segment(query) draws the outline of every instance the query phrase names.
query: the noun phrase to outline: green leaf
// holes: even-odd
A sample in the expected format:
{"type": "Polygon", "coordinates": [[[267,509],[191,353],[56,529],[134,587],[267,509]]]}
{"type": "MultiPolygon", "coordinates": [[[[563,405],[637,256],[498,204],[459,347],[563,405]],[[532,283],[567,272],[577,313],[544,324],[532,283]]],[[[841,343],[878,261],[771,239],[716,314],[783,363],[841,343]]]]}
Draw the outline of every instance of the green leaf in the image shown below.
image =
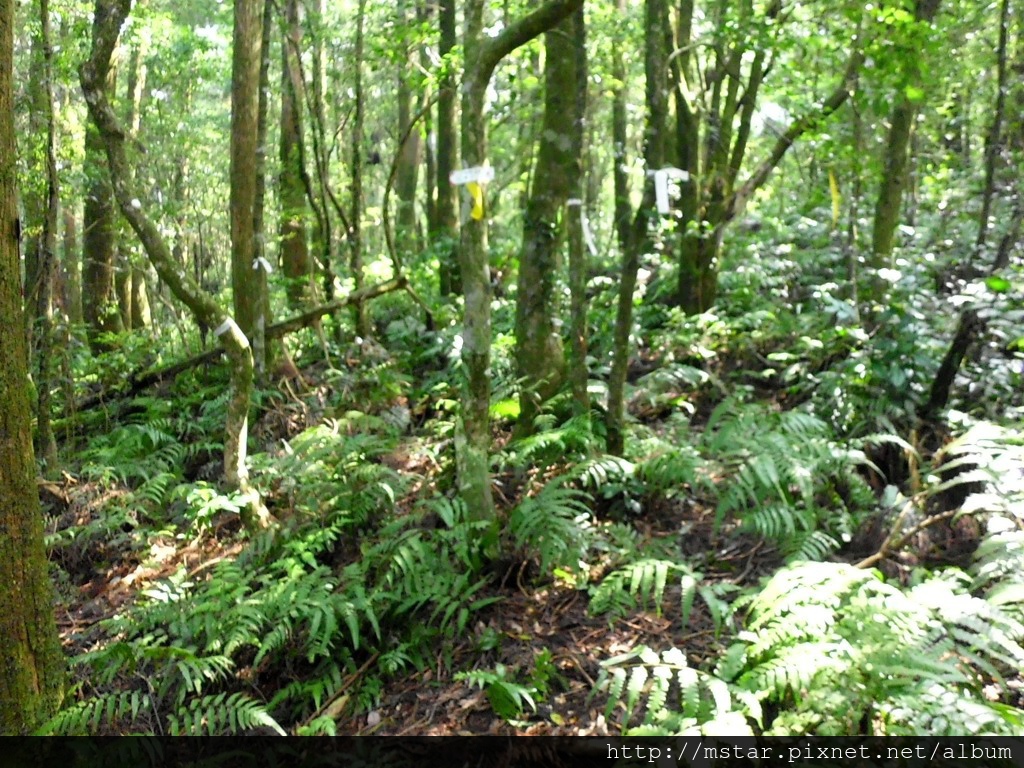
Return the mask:
{"type": "Polygon", "coordinates": [[[994,275],[986,278],[985,283],[989,290],[995,293],[1005,293],[1012,287],[1010,282],[1004,278],[994,275]]]}

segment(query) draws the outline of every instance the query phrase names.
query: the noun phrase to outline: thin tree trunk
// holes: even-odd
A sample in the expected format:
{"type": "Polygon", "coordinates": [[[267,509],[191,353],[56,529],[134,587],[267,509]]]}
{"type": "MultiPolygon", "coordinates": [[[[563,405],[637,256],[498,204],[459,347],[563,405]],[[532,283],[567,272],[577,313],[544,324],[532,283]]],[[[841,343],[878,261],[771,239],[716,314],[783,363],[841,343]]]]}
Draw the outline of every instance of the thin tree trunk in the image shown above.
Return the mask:
{"type": "Polygon", "coordinates": [[[14,0],[0,0],[0,361],[0,474],[0,584],[0,716],[0,736],[28,735],[58,710],[63,694],[63,663],[53,609],[53,597],[45,549],[43,522],[36,483],[36,470],[31,441],[31,419],[17,229],[14,109],[12,88],[14,0]]]}
{"type": "Polygon", "coordinates": [[[157,225],[146,213],[135,190],[125,148],[125,134],[109,102],[105,86],[118,34],[129,13],[132,0],[96,0],[90,56],[80,69],[80,79],[90,115],[104,144],[119,209],[139,238],[157,273],[173,294],[193,312],[198,324],[213,328],[223,344],[230,361],[231,380],[229,387],[224,451],[225,479],[228,485],[241,491],[244,497],[242,519],[251,530],[270,523],[270,517],[258,494],[249,483],[246,461],[247,421],[253,378],[253,360],[248,340],[237,324],[219,305],[213,296],[204,291],[173,256],[157,225]]]}
{"type": "Polygon", "coordinates": [[[436,206],[437,229],[431,233],[432,245],[439,248],[439,291],[444,296],[461,293],[462,285],[456,247],[459,237],[456,190],[449,182],[449,177],[456,164],[456,91],[455,66],[451,58],[457,43],[455,0],[439,0],[439,54],[442,59],[442,72],[439,82],[436,129],[437,133],[437,176],[438,180],[436,206]]]}
{"type": "MultiPolygon", "coordinates": [[[[400,148],[395,186],[398,199],[396,225],[399,247],[408,252],[418,252],[418,232],[416,210],[416,193],[418,182],[420,158],[420,130],[409,132],[413,111],[413,97],[412,76],[415,60],[411,49],[399,57],[399,69],[397,81],[398,136],[409,136],[400,148]]],[[[410,17],[404,0],[400,0],[397,10],[399,26],[404,28],[409,26],[410,17]]]]}
{"type": "Polygon", "coordinates": [[[262,377],[266,371],[274,368],[276,356],[275,348],[266,337],[266,329],[272,322],[268,280],[271,267],[267,257],[265,217],[267,140],[269,103],[271,97],[269,77],[270,63],[270,49],[274,10],[276,5],[274,0],[263,0],[256,136],[255,177],[255,194],[253,210],[254,252],[255,257],[252,276],[255,290],[256,312],[255,330],[252,337],[254,364],[258,375],[262,377]]]}
{"type": "Polygon", "coordinates": [[[975,245],[974,257],[978,258],[985,246],[989,228],[989,221],[995,189],[996,166],[1002,147],[1002,125],[1004,116],[1006,96],[1008,88],[1007,77],[1007,44],[1009,24],[1009,0],[1002,0],[1000,11],[1000,25],[997,48],[997,88],[992,120],[985,146],[985,176],[978,232],[975,245]]]}
{"type": "MultiPolygon", "coordinates": [[[[920,53],[915,51],[909,54],[909,85],[902,89],[890,117],[890,127],[886,144],[882,178],[875,211],[872,239],[871,267],[873,272],[866,298],[877,302],[882,298],[885,288],[885,281],[878,277],[878,270],[889,266],[897,227],[899,222],[903,193],[908,181],[909,158],[908,150],[918,107],[917,100],[912,100],[907,92],[908,88],[919,88],[922,80],[920,53]]],[[[937,12],[941,0],[915,0],[915,18],[918,23],[931,23],[937,12]]]]}
{"type": "MultiPolygon", "coordinates": [[[[362,231],[363,201],[363,154],[365,109],[362,72],[364,52],[365,0],[358,0],[357,20],[354,56],[354,103],[355,113],[352,136],[351,171],[352,197],[349,219],[348,240],[350,251],[350,269],[356,291],[362,290],[365,280],[364,273],[362,231]]],[[[356,334],[364,339],[369,336],[370,330],[367,306],[362,302],[356,302],[352,307],[356,334]]]]}
{"type": "MultiPolygon", "coordinates": [[[[631,347],[629,342],[633,321],[633,302],[641,254],[648,239],[649,220],[654,216],[653,209],[655,201],[653,179],[648,178],[642,201],[634,216],[624,251],[613,340],[612,363],[608,386],[608,407],[606,417],[606,448],[610,454],[622,455],[625,442],[625,387],[631,347]]],[[[667,88],[668,68],[668,54],[665,31],[667,8],[664,0],[645,0],[645,59],[646,99],[648,114],[645,132],[644,153],[646,169],[661,169],[665,163],[666,128],[668,116],[667,88]]]]}
{"type": "Polygon", "coordinates": [[[82,291],[80,255],[77,244],[77,229],[74,209],[69,205],[63,209],[63,235],[62,256],[65,273],[66,303],[69,321],[72,326],[80,325],[83,321],[82,308],[82,291]]]}
{"type": "Polygon", "coordinates": [[[585,13],[582,7],[574,13],[572,34],[576,81],[574,91],[571,157],[568,186],[571,198],[567,211],[570,307],[571,364],[569,368],[569,379],[573,395],[574,413],[590,415],[588,356],[588,326],[586,289],[587,279],[587,261],[583,223],[586,207],[584,191],[585,123],[587,108],[588,63],[587,59],[585,13]]]}
{"type": "MultiPolygon", "coordinates": [[[[628,175],[626,166],[628,134],[627,129],[627,74],[623,48],[624,44],[620,37],[623,31],[619,30],[613,38],[612,51],[612,78],[615,84],[612,105],[613,178],[614,200],[614,222],[620,258],[628,251],[630,223],[632,213],[628,175]]],[[[622,18],[628,11],[627,0],[616,0],[616,12],[622,18]]]]}
{"type": "Polygon", "coordinates": [[[55,477],[59,470],[56,444],[51,424],[51,365],[53,346],[53,292],[57,266],[56,249],[60,194],[56,152],[56,121],[53,85],[53,52],[50,21],[49,0],[40,0],[40,24],[39,39],[42,51],[43,104],[46,127],[45,167],[46,171],[46,205],[40,244],[38,301],[34,315],[38,318],[36,385],[38,398],[36,441],[37,453],[43,462],[46,477],[55,477]]]}

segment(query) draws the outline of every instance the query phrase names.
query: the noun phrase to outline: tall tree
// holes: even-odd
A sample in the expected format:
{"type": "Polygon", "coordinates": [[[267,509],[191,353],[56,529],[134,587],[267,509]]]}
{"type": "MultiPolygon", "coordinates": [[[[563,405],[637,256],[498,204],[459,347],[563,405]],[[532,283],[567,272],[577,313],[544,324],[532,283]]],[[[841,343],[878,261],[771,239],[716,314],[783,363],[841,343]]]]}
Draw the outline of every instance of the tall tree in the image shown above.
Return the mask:
{"type": "Polygon", "coordinates": [[[1008,57],[1007,52],[1010,21],[1010,0],[1002,0],[1000,7],[998,39],[996,49],[996,92],[991,121],[985,145],[985,180],[983,189],[981,211],[979,215],[979,227],[976,239],[974,257],[978,256],[984,248],[987,238],[993,198],[995,191],[997,162],[1003,146],[1003,124],[1008,85],[1008,57]]]}
{"type": "MultiPolygon", "coordinates": [[[[139,267],[137,258],[128,244],[122,240],[117,245],[117,264],[115,272],[115,284],[122,324],[127,331],[146,327],[150,322],[145,283],[145,272],[139,267]]],[[[143,35],[132,47],[128,61],[126,77],[125,124],[133,137],[138,137],[141,129],[142,110],[147,74],[145,60],[149,42],[143,35]]]]}
{"type": "Polygon", "coordinates": [[[714,18],[710,60],[702,67],[696,65],[694,51],[702,49],[692,40],[695,9],[693,0],[680,0],[677,12],[678,26],[670,73],[676,111],[675,147],[668,148],[665,160],[672,160],[689,173],[689,181],[682,185],[680,204],[679,272],[676,299],[687,313],[700,313],[712,307],[717,297],[719,255],[726,227],[743,211],[754,193],[761,188],[792,145],[846,103],[863,59],[860,30],[853,36],[847,66],[834,90],[818,105],[791,123],[777,138],[770,151],[745,179],[739,178],[747,157],[758,98],[777,51],[770,45],[783,21],[783,2],[771,0],[759,11],[751,0],[735,3],[721,0],[710,9],[714,18]]]}
{"type": "Polygon", "coordinates": [[[42,52],[43,101],[46,127],[45,167],[46,189],[46,200],[37,266],[38,272],[38,290],[34,314],[39,325],[35,335],[37,349],[35,375],[37,394],[37,452],[43,461],[46,476],[54,476],[58,471],[57,448],[50,417],[51,387],[50,370],[53,346],[53,308],[54,288],[57,269],[57,231],[59,224],[60,188],[56,151],[57,135],[53,81],[53,51],[49,4],[49,0],[39,0],[40,22],[38,39],[42,52]]]}
{"type": "Polygon", "coordinates": [[[461,280],[457,255],[455,247],[459,237],[459,225],[457,215],[457,199],[454,188],[448,183],[449,175],[455,167],[457,150],[456,93],[455,65],[453,58],[457,42],[456,15],[455,0],[439,0],[439,53],[442,63],[437,106],[437,199],[435,205],[435,228],[430,234],[432,245],[444,244],[440,251],[439,285],[442,296],[461,292],[461,280]]]}
{"type": "Polygon", "coordinates": [[[14,103],[12,89],[14,0],[0,0],[0,361],[0,465],[0,659],[0,735],[24,735],[31,732],[56,711],[63,694],[63,665],[53,610],[53,600],[44,545],[43,520],[39,502],[32,442],[26,340],[24,333],[15,179],[14,103]]]}
{"type": "Polygon", "coordinates": [[[909,176],[909,149],[912,130],[923,94],[922,85],[924,64],[922,50],[925,34],[938,12],[941,0],[915,0],[913,23],[907,33],[904,56],[905,81],[901,86],[889,119],[889,130],[884,152],[884,166],[875,211],[872,238],[872,278],[866,298],[878,301],[886,283],[877,276],[878,270],[888,266],[894,243],[894,236],[899,222],[903,195],[909,176]]]}
{"type": "Polygon", "coordinates": [[[260,274],[265,272],[258,260],[255,225],[256,221],[259,90],[261,57],[263,3],[259,0],[238,0],[234,5],[234,24],[232,61],[230,169],[230,204],[232,263],[231,271],[235,319],[244,334],[252,343],[252,352],[256,369],[261,371],[265,368],[264,341],[265,319],[262,315],[263,303],[260,274]]]}
{"type": "Polygon", "coordinates": [[[573,46],[576,81],[574,87],[571,139],[571,160],[568,170],[568,191],[570,198],[567,202],[566,216],[568,237],[571,359],[568,376],[573,395],[575,413],[590,414],[590,407],[588,389],[588,330],[586,286],[587,282],[587,259],[585,245],[584,221],[586,202],[584,191],[585,122],[587,111],[588,70],[585,14],[582,6],[574,14],[573,46]]]}
{"type": "MultiPolygon", "coordinates": [[[[357,9],[356,34],[353,59],[355,68],[353,95],[355,115],[352,134],[351,171],[351,205],[347,237],[350,250],[350,268],[356,292],[361,291],[365,282],[364,273],[362,219],[363,213],[363,195],[365,102],[363,85],[364,43],[366,5],[365,0],[359,0],[357,9]]],[[[356,301],[352,306],[356,332],[358,336],[366,338],[370,331],[366,302],[356,301]]]]}
{"type": "Polygon", "coordinates": [[[286,295],[292,308],[300,308],[308,296],[310,265],[305,222],[307,210],[303,179],[304,174],[302,144],[302,105],[300,99],[302,84],[299,65],[296,59],[301,49],[302,32],[299,0],[286,0],[284,8],[283,38],[281,46],[281,73],[282,81],[279,154],[280,168],[278,180],[281,217],[279,224],[281,267],[287,280],[286,295]]]}
{"type": "MultiPolygon", "coordinates": [[[[491,322],[491,285],[487,243],[487,219],[485,209],[479,217],[471,216],[462,229],[459,257],[464,299],[464,315],[461,354],[466,377],[456,448],[459,491],[470,515],[476,519],[494,521],[494,511],[489,472],[490,431],[489,427],[491,322]]],[[[550,0],[537,9],[505,26],[496,36],[484,36],[484,0],[467,0],[465,7],[464,66],[462,90],[461,137],[463,163],[468,167],[482,167],[487,161],[487,130],[484,112],[487,89],[496,66],[508,54],[557,24],[581,6],[584,0],[550,0]]],[[[485,539],[492,540],[497,534],[493,525],[485,539]]]]}
{"type": "Polygon", "coordinates": [[[565,364],[561,336],[555,326],[554,290],[559,271],[559,250],[563,209],[568,198],[572,165],[579,162],[574,140],[575,104],[577,96],[576,55],[573,39],[577,32],[574,18],[570,17],[545,34],[545,100],[542,130],[538,142],[536,170],[524,214],[524,228],[519,264],[515,325],[517,369],[520,382],[520,413],[516,432],[522,436],[532,434],[539,406],[556,392],[565,374],[565,364]]]}
{"type": "MultiPolygon", "coordinates": [[[[418,250],[418,233],[416,210],[416,192],[418,183],[421,149],[420,132],[412,127],[415,81],[413,74],[416,60],[414,46],[404,39],[397,58],[399,68],[397,81],[398,136],[408,136],[401,146],[397,164],[395,187],[398,199],[397,216],[396,222],[399,246],[410,253],[418,250]]],[[[404,29],[409,29],[411,16],[405,0],[400,0],[397,6],[398,23],[404,29]]]]}
{"type": "MultiPolygon", "coordinates": [[[[625,386],[630,353],[629,339],[632,331],[634,294],[641,256],[649,242],[649,227],[654,216],[655,191],[653,179],[649,176],[641,202],[628,230],[619,235],[625,240],[622,257],[622,266],[613,341],[613,358],[608,387],[608,409],[606,415],[606,446],[610,453],[621,455],[624,448],[625,432],[625,386]]],[[[644,61],[647,120],[644,137],[644,159],[647,169],[660,169],[665,165],[668,110],[668,10],[665,0],[645,0],[645,57],[644,61]]]]}

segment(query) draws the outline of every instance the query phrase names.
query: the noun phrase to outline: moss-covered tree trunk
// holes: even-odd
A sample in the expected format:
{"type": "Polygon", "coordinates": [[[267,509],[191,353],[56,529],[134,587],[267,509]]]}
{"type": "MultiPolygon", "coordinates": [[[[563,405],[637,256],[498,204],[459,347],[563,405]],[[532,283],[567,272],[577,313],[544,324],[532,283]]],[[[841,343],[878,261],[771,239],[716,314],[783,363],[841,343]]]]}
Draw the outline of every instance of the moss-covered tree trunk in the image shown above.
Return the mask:
{"type": "MultiPolygon", "coordinates": [[[[878,271],[889,266],[894,243],[894,237],[900,219],[903,194],[908,182],[910,140],[921,97],[920,92],[922,80],[922,52],[916,46],[906,51],[907,83],[901,86],[889,119],[889,130],[884,152],[883,172],[876,204],[872,231],[871,278],[864,298],[877,302],[882,298],[886,282],[878,276],[878,271]]],[[[940,0],[915,0],[915,24],[930,25],[938,11],[940,0]]],[[[920,41],[920,35],[914,35],[912,39],[920,41]]]]}
{"type": "MultiPolygon", "coordinates": [[[[471,217],[463,227],[459,254],[464,297],[464,315],[462,341],[462,359],[466,376],[456,448],[459,491],[471,518],[494,521],[494,509],[489,473],[490,431],[489,427],[491,319],[491,289],[487,242],[486,210],[480,219],[471,217]]],[[[486,130],[484,107],[487,87],[496,65],[509,53],[560,22],[582,5],[582,0],[553,0],[508,25],[495,37],[485,37],[483,33],[484,0],[467,0],[465,8],[465,64],[462,92],[461,136],[463,161],[469,168],[484,165],[487,159],[486,130]]]]}
{"type": "Polygon", "coordinates": [[[300,3],[296,0],[287,0],[285,4],[284,37],[281,44],[282,80],[279,153],[280,167],[278,180],[281,215],[278,229],[282,271],[287,280],[286,294],[290,305],[294,310],[303,307],[309,297],[310,260],[306,234],[306,222],[307,206],[303,180],[302,125],[302,108],[300,97],[303,88],[297,57],[301,49],[300,3]]]}
{"type": "Polygon", "coordinates": [[[257,195],[259,86],[261,61],[263,3],[259,0],[238,0],[234,6],[234,23],[232,67],[230,167],[231,274],[235,319],[244,335],[252,342],[252,352],[257,370],[263,370],[265,345],[260,320],[262,307],[261,278],[265,273],[258,260],[255,224],[257,195]]]}
{"type": "MultiPolygon", "coordinates": [[[[82,278],[83,318],[86,324],[89,345],[95,352],[110,348],[106,335],[121,332],[122,326],[115,286],[116,236],[115,202],[104,155],[105,149],[103,140],[91,124],[86,127],[84,168],[87,183],[84,205],[82,247],[82,278]]],[[[113,68],[107,88],[113,89],[113,68]]]]}
{"type": "Polygon", "coordinates": [[[251,530],[270,523],[270,517],[257,492],[250,486],[246,464],[248,411],[253,382],[253,360],[249,341],[238,325],[198,283],[173,256],[156,223],[146,214],[142,199],[133,186],[124,130],[111,106],[105,86],[111,59],[119,32],[129,13],[132,0],[96,0],[90,56],[80,69],[80,80],[90,116],[103,141],[117,203],[122,214],[138,237],[160,278],[175,296],[190,309],[199,325],[212,329],[223,345],[229,359],[231,377],[229,386],[224,448],[225,480],[230,487],[240,490],[244,497],[242,518],[251,530]]]}
{"type": "Polygon", "coordinates": [[[63,692],[63,664],[53,611],[53,600],[43,539],[43,523],[36,484],[36,471],[31,439],[31,420],[18,245],[15,176],[14,110],[12,88],[14,0],[0,0],[0,361],[0,489],[0,735],[22,735],[31,732],[56,711],[63,692]]]}
{"type": "Polygon", "coordinates": [[[53,76],[53,52],[50,21],[49,0],[40,0],[39,44],[42,50],[42,100],[45,119],[45,171],[46,185],[45,206],[38,261],[38,294],[34,313],[38,327],[35,335],[36,353],[35,381],[37,393],[36,448],[44,467],[46,477],[55,477],[59,470],[56,443],[51,424],[51,365],[53,346],[54,289],[57,271],[57,232],[59,224],[60,190],[57,160],[57,130],[54,101],[53,76]]]}
{"type": "Polygon", "coordinates": [[[520,412],[516,432],[521,436],[532,434],[540,405],[556,392],[566,374],[561,336],[555,326],[556,307],[554,291],[560,268],[559,250],[562,234],[562,215],[569,191],[571,165],[579,161],[573,138],[576,92],[576,58],[574,45],[575,21],[571,17],[545,34],[545,95],[543,125],[538,142],[537,159],[532,188],[525,209],[523,239],[519,262],[515,324],[517,370],[520,383],[520,412]]]}

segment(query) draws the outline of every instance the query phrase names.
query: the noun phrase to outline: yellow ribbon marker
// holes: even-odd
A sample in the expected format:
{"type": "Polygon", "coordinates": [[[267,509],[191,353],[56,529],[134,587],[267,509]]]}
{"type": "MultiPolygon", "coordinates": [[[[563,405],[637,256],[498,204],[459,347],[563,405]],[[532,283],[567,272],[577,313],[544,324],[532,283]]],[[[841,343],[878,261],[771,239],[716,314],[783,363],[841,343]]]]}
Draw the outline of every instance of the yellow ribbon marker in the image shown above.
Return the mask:
{"type": "Polygon", "coordinates": [[[472,181],[465,184],[471,196],[473,202],[473,206],[471,212],[472,219],[479,221],[483,219],[484,215],[484,207],[483,188],[479,183],[472,181]]]}
{"type": "MultiPolygon", "coordinates": [[[[483,186],[494,179],[494,167],[484,165],[452,171],[449,177],[452,184],[457,185],[465,185],[470,195],[473,205],[470,215],[474,220],[479,221],[484,218],[484,205],[483,186]]],[[[462,215],[465,216],[465,208],[462,215]]]]}
{"type": "Polygon", "coordinates": [[[835,175],[834,170],[830,168],[828,174],[830,191],[832,206],[832,227],[834,231],[838,227],[840,215],[841,195],[837,179],[835,175]]]}

